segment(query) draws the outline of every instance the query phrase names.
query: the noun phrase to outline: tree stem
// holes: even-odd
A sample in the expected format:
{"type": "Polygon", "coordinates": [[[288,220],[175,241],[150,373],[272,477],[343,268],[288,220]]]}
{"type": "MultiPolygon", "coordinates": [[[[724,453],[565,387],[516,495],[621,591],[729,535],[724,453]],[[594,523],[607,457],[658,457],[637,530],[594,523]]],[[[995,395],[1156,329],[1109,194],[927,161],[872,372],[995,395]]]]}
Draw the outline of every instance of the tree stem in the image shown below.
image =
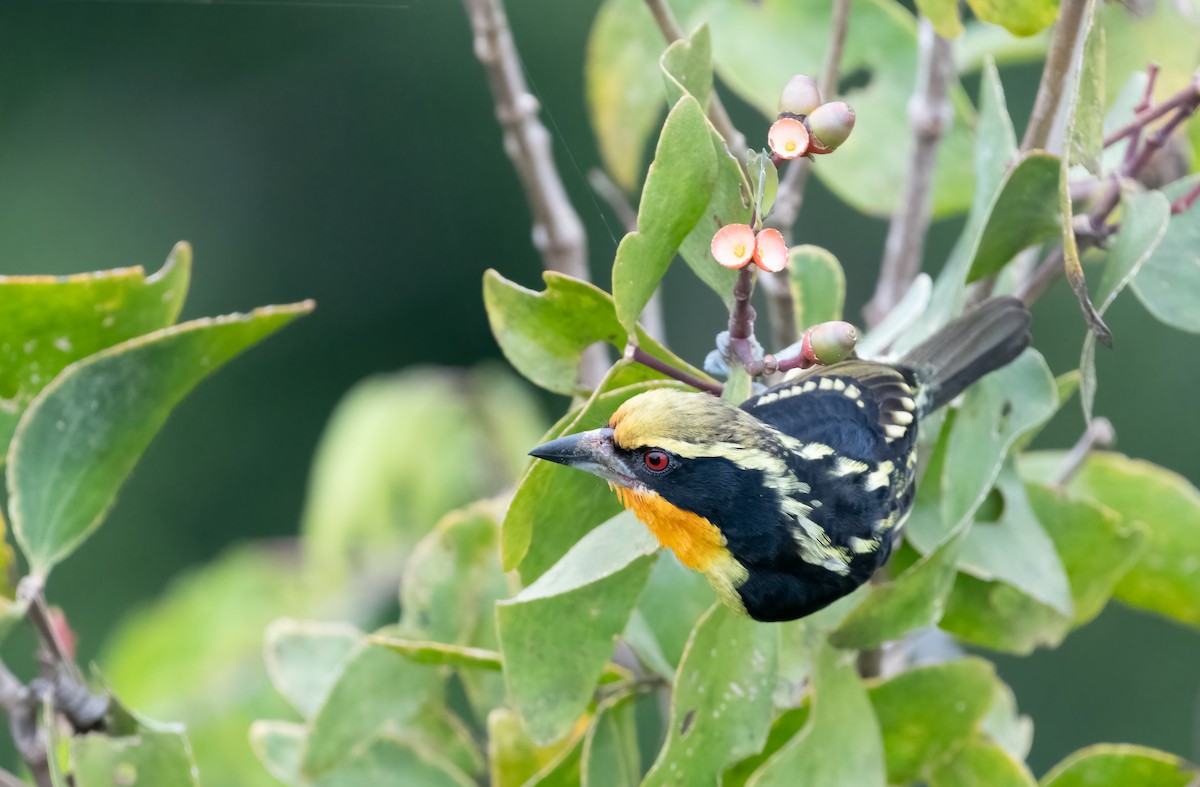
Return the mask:
{"type": "Polygon", "coordinates": [[[720,385],[703,380],[676,368],[659,359],[652,356],[637,345],[629,345],[632,350],[628,355],[633,361],[662,373],[673,379],[677,380],[693,387],[719,396],[724,388],[720,385]]]}
{"type": "Polygon", "coordinates": [[[1035,149],[1046,149],[1060,105],[1064,86],[1071,68],[1081,28],[1089,6],[1093,0],[1063,0],[1042,74],[1031,117],[1020,147],[1022,153],[1035,149]]]}
{"type": "MultiPolygon", "coordinates": [[[[583,224],[571,203],[552,155],[550,135],[538,118],[540,104],[527,87],[502,0],[464,0],[474,37],[474,52],[486,71],[498,119],[503,131],[504,147],[517,171],[533,216],[532,242],[542,257],[544,267],[586,281],[590,280],[586,251],[586,236],[583,224]]],[[[603,376],[609,362],[604,348],[598,345],[584,350],[579,379],[586,386],[595,385],[603,376]]]]}
{"type": "Polygon", "coordinates": [[[881,269],[874,296],[864,311],[868,326],[877,325],[901,299],[920,271],[923,248],[931,217],[934,173],[940,143],[954,116],[948,98],[949,83],[953,77],[953,48],[951,43],[937,34],[929,21],[922,17],[919,22],[919,62],[917,88],[910,100],[908,110],[910,124],[915,130],[904,193],[890,223],[881,269]]]}

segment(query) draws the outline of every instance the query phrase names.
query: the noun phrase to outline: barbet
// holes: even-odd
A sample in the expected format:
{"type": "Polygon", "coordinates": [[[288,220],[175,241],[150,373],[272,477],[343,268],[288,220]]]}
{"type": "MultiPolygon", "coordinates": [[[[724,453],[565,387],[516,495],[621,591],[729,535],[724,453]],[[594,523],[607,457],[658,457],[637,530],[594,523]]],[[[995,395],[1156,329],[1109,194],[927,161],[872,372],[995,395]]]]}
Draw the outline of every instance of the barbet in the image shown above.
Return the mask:
{"type": "Polygon", "coordinates": [[[607,427],[559,438],[530,451],[533,456],[591,472],[607,480],[620,499],[684,565],[704,573],[723,600],[760,621],[792,620],[817,611],[863,584],[887,559],[914,501],[917,435],[921,422],[980,378],[1012,361],[1029,345],[1029,313],[1017,298],[994,298],[952,322],[893,364],[854,359],[812,368],[736,406],[710,394],[658,389],[630,398],[614,414],[607,427]]]}

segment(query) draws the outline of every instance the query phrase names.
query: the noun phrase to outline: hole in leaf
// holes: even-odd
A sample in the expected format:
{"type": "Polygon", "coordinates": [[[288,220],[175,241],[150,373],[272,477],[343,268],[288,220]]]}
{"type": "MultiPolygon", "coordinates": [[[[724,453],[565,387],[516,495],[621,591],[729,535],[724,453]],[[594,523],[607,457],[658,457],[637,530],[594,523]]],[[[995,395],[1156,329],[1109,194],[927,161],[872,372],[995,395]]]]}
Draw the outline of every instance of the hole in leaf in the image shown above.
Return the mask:
{"type": "Polygon", "coordinates": [[[1011,400],[1005,400],[1000,410],[999,417],[995,423],[993,429],[994,435],[1000,435],[1008,430],[1009,422],[1013,409],[1013,405],[1011,400]]]}
{"type": "Polygon", "coordinates": [[[999,488],[993,487],[986,496],[975,515],[975,521],[978,523],[997,523],[1002,517],[1004,512],[1005,504],[1004,496],[999,488]]]}
{"type": "Polygon", "coordinates": [[[686,736],[692,727],[695,716],[695,709],[689,709],[685,714],[680,727],[680,736],[686,736]]]}
{"type": "Polygon", "coordinates": [[[873,74],[870,69],[863,67],[859,67],[841,76],[838,81],[837,92],[838,95],[843,95],[851,91],[863,89],[869,86],[873,79],[873,74]]]}

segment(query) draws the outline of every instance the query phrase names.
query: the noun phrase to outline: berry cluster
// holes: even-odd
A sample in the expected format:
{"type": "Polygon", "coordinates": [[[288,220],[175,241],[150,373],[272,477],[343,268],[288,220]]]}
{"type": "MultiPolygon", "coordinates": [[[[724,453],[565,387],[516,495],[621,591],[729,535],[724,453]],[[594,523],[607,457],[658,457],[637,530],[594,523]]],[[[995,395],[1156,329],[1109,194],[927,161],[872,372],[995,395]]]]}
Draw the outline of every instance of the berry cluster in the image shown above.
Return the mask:
{"type": "Polygon", "coordinates": [[[768,142],[774,156],[780,160],[789,160],[808,155],[821,155],[830,153],[844,143],[854,127],[855,117],[853,109],[844,102],[822,103],[819,87],[812,78],[804,75],[796,75],[788,83],[780,95],[778,120],[772,125],[768,133],[768,142]]]}
{"type": "MultiPolygon", "coordinates": [[[[796,75],[785,86],[779,100],[780,115],[767,134],[774,164],[808,155],[831,153],[846,140],[853,129],[855,117],[852,107],[842,102],[821,103],[820,89],[810,76],[796,75]]],[[[727,268],[740,269],[752,261],[763,271],[775,273],[783,270],[787,266],[788,250],[782,234],[773,228],[755,232],[755,227],[760,227],[763,216],[756,216],[754,228],[746,224],[729,224],[718,230],[711,241],[711,253],[718,263],[727,268]]]]}

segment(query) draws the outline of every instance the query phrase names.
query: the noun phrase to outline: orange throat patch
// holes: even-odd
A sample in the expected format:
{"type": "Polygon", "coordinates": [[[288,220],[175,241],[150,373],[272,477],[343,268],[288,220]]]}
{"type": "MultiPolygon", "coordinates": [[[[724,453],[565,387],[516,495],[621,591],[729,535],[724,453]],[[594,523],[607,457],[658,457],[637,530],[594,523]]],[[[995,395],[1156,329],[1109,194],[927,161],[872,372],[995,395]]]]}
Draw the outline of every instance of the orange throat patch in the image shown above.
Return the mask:
{"type": "Polygon", "coordinates": [[[653,491],[610,485],[624,507],[632,511],[647,527],[661,545],[670,549],[685,566],[703,572],[718,593],[728,604],[741,609],[742,605],[736,590],[747,578],[748,572],[734,557],[727,547],[725,538],[717,527],[704,517],[678,508],[653,491]]]}

